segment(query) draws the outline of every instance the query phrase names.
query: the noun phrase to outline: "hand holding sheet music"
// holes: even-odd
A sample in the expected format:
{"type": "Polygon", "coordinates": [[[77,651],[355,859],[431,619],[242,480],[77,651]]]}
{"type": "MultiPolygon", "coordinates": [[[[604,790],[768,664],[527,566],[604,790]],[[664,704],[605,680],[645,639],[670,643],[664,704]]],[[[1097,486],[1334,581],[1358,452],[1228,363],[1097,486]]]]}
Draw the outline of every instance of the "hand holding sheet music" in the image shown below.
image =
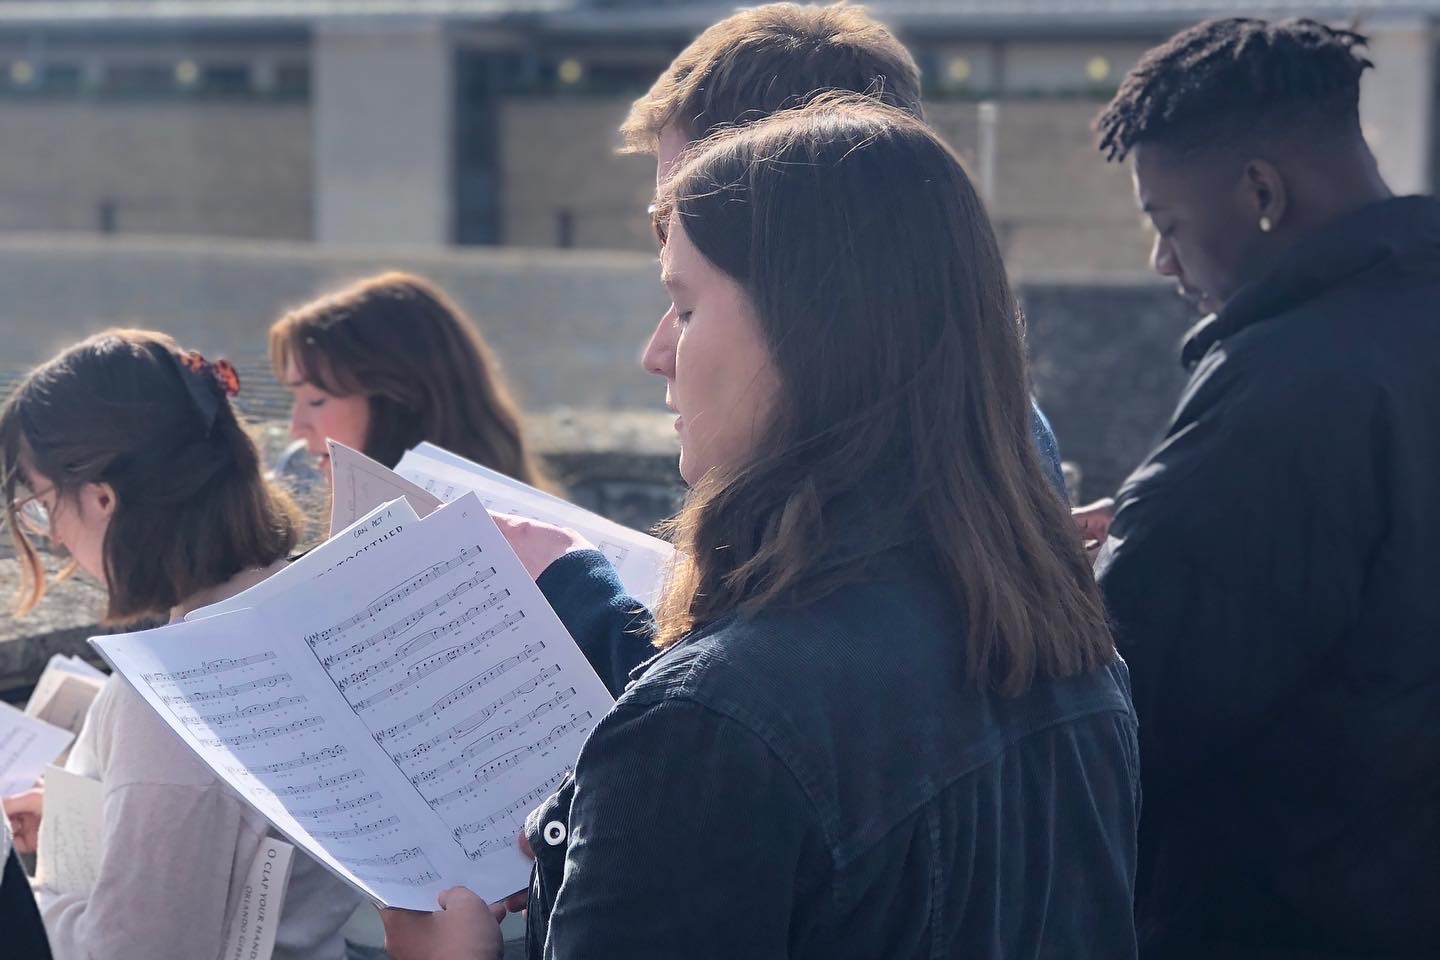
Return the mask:
{"type": "Polygon", "coordinates": [[[481,465],[466,460],[429,443],[424,443],[404,455],[395,472],[446,502],[468,493],[475,493],[488,510],[573,529],[597,546],[610,560],[630,594],[650,606],[658,597],[666,570],[673,555],[673,548],[663,541],[631,529],[481,465]]]}
{"type": "Polygon", "coordinates": [[[8,704],[0,702],[0,796],[11,796],[33,787],[44,771],[70,744],[75,736],[69,731],[33,717],[8,704]]]}
{"type": "Polygon", "coordinates": [[[144,633],[95,638],[94,644],[206,763],[298,845],[375,900],[389,906],[432,910],[440,890],[460,883],[495,901],[524,886],[530,866],[515,848],[515,836],[527,812],[559,784],[588,732],[613,702],[474,495],[459,498],[420,522],[394,522],[398,502],[351,526],[350,530],[286,570],[291,589],[261,591],[246,606],[144,633]],[[378,544],[376,530],[391,531],[378,544]]]}

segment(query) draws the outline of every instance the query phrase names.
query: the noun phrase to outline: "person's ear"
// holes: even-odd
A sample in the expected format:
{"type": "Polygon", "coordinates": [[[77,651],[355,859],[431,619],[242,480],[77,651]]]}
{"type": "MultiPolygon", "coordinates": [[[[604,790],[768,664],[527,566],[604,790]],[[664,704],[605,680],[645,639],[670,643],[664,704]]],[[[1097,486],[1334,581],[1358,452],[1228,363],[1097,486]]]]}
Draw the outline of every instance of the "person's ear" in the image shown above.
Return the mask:
{"type": "Polygon", "coordinates": [[[109,483],[101,482],[85,483],[79,490],[77,495],[81,503],[82,514],[86,514],[108,518],[113,515],[118,504],[118,499],[113,488],[109,483]]]}
{"type": "Polygon", "coordinates": [[[1283,176],[1275,165],[1266,160],[1254,159],[1246,163],[1239,185],[1241,207],[1252,224],[1262,233],[1270,233],[1278,229],[1286,216],[1288,205],[1288,194],[1283,176]]]}

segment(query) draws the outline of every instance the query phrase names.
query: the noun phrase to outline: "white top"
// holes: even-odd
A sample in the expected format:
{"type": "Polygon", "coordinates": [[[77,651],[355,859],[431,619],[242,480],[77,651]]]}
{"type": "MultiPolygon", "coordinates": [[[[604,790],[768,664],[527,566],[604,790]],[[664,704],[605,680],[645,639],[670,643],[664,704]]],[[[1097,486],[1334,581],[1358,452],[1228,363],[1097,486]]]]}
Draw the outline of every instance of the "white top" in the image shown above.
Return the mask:
{"type": "MultiPolygon", "coordinates": [[[[98,883],[88,897],[36,890],[44,922],[56,960],[218,960],[249,868],[269,825],[213,774],[122,679],[112,677],[95,699],[65,769],[102,781],[104,793],[104,843],[98,883]]],[[[297,849],[277,931],[274,960],[342,960],[346,951],[340,930],[362,897],[297,849]]]]}

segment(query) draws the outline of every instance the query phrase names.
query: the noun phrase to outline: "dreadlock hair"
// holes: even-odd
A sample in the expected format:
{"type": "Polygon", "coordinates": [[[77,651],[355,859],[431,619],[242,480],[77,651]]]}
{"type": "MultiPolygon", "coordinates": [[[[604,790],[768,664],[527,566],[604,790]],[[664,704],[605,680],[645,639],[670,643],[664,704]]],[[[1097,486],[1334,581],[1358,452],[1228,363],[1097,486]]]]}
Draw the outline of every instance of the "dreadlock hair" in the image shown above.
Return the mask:
{"type": "Polygon", "coordinates": [[[1276,22],[1250,18],[1211,19],[1181,32],[1148,52],[1125,78],[1112,101],[1095,121],[1099,148],[1109,161],[1121,161],[1140,142],[1157,142],[1186,153],[1282,137],[1303,130],[1309,139],[1359,134],[1358,98],[1360,76],[1374,64],[1360,53],[1368,38],[1354,31],[1332,28],[1311,19],[1292,19],[1276,22]]]}

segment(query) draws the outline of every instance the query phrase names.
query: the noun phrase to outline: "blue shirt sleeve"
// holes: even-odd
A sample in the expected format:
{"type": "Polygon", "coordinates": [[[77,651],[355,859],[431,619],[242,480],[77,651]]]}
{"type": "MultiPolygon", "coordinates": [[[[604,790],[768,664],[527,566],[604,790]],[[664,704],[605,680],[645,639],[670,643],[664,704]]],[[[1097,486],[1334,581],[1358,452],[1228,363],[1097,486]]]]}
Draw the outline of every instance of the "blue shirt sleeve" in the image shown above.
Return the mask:
{"type": "Polygon", "coordinates": [[[1032,399],[1032,431],[1037,448],[1053,484],[1068,503],[1069,497],[1065,482],[1058,442],[1048,420],[1036,402],[1032,399]]]}
{"type": "Polygon", "coordinates": [[[537,580],[537,585],[612,696],[618,697],[627,685],[631,671],[656,652],[652,646],[653,618],[640,602],[627,594],[614,568],[598,550],[582,550],[566,554],[546,568],[537,580]]]}

